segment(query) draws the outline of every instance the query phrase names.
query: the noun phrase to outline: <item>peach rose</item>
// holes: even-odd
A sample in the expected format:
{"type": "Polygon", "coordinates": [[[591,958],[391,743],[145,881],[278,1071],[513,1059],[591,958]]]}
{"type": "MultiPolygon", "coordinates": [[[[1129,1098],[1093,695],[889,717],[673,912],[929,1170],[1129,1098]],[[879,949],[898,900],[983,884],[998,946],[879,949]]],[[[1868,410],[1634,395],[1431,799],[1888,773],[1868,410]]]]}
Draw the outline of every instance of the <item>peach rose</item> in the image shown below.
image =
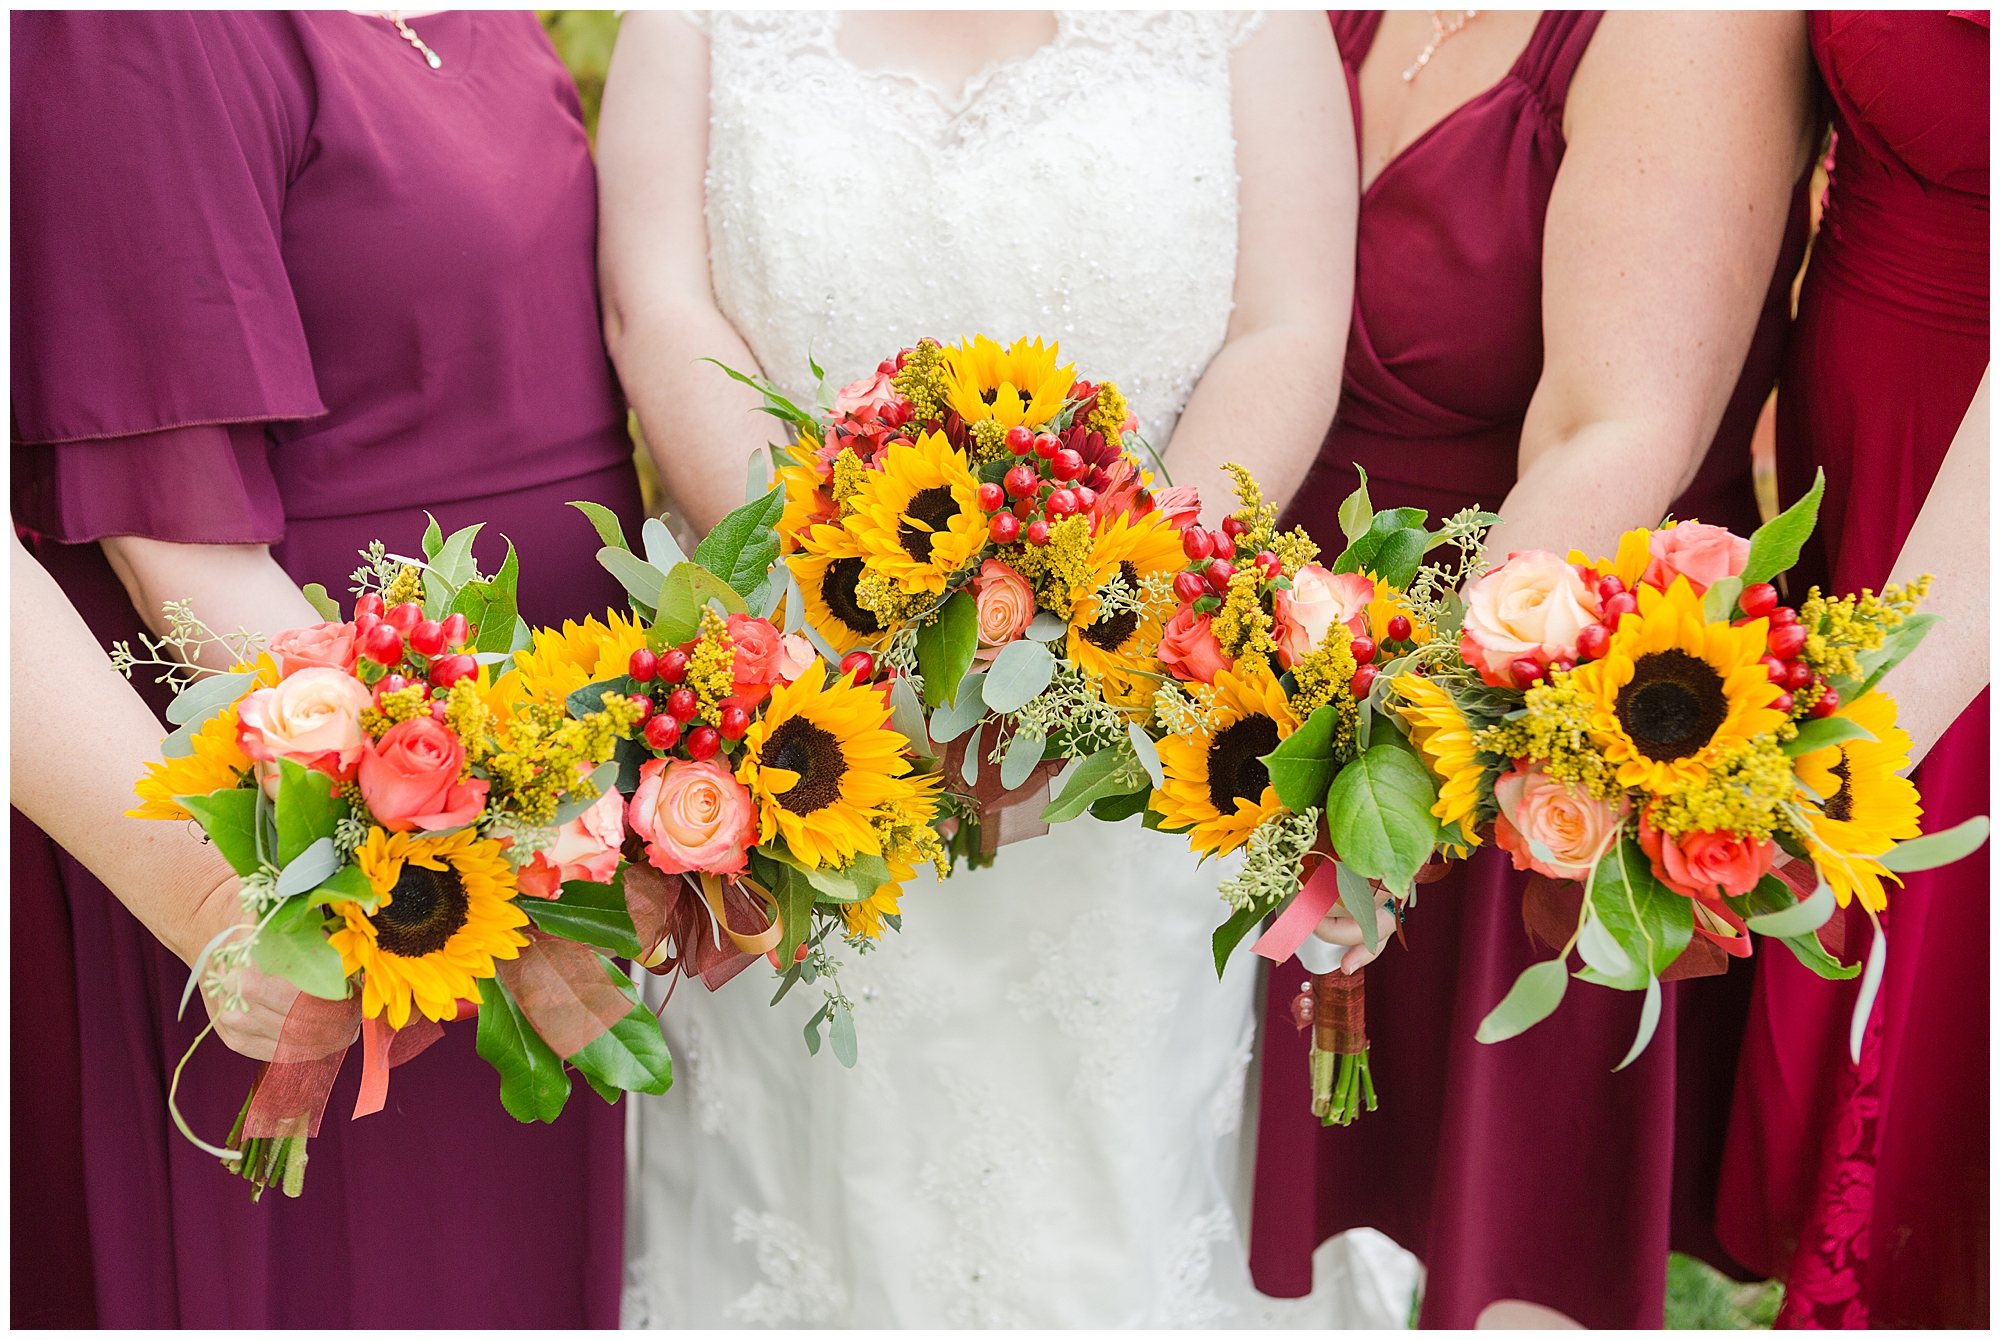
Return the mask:
{"type": "Polygon", "coordinates": [[[555,844],[537,853],[517,873],[517,887],[522,894],[544,898],[558,898],[563,882],[578,879],[607,884],[617,872],[620,851],[624,838],[624,798],[615,788],[606,791],[581,814],[558,827],[555,844]]]}
{"type": "Polygon", "coordinates": [[[423,716],[394,725],[378,741],[366,744],[359,763],[358,782],[363,798],[376,821],[392,832],[437,831],[459,827],[472,821],[482,809],[490,783],[481,779],[459,780],[464,764],[464,747],[456,735],[433,717],[423,716]]]}
{"type": "Polygon", "coordinates": [[[900,398],[893,385],[893,375],[879,370],[836,391],[833,411],[841,417],[856,416],[867,410],[878,410],[887,405],[897,402],[900,398]]]}
{"type": "Polygon", "coordinates": [[[1687,576],[1697,596],[1722,578],[1740,575],[1746,566],[1751,543],[1722,527],[1698,523],[1688,523],[1653,532],[1647,544],[1652,558],[1641,580],[1664,591],[1677,576],[1687,576]]]}
{"type": "Polygon", "coordinates": [[[790,684],[809,668],[818,654],[808,639],[801,634],[787,634],[781,639],[778,672],[782,683],[790,684]]]}
{"type": "Polygon", "coordinates": [[[783,660],[782,638],[777,628],[764,619],[743,615],[729,615],[726,621],[727,632],[734,646],[732,668],[735,696],[747,699],[750,707],[763,700],[773,683],[780,682],[780,670],[783,660]]]}
{"type": "Polygon", "coordinates": [[[1317,649],[1333,625],[1344,624],[1354,635],[1365,635],[1368,627],[1367,607],[1376,594],[1374,580],[1362,574],[1335,574],[1317,564],[1307,563],[1291,578],[1291,590],[1274,593],[1275,636],[1282,664],[1289,669],[1317,649]]]}
{"type": "Polygon", "coordinates": [[[268,650],[281,661],[283,676],[290,676],[303,669],[316,667],[327,668],[351,674],[355,666],[358,653],[358,637],[352,623],[323,622],[309,627],[284,631],[270,639],[268,650]]]}
{"type": "Polygon", "coordinates": [[[1468,591],[1460,644],[1461,653],[1489,686],[1516,687],[1508,664],[1518,658],[1539,657],[1544,663],[1555,658],[1576,659],[1576,638],[1581,629],[1599,620],[1600,600],[1575,567],[1549,551],[1534,550],[1510,554],[1505,564],[1479,579],[1468,591]]]}
{"type": "Polygon", "coordinates": [[[627,812],[631,826],[645,841],[649,862],[665,873],[737,873],[747,867],[747,848],[756,840],[758,828],[755,803],[745,788],[725,769],[712,762],[652,759],[641,766],[640,783],[627,812]]]}
{"type": "MultiPolygon", "coordinates": [[[[368,688],[345,671],[321,666],[308,666],[288,675],[275,686],[258,690],[245,697],[238,709],[238,745],[253,759],[270,764],[283,757],[344,780],[350,778],[367,742],[358,717],[373,702],[368,688]]],[[[267,770],[275,777],[276,767],[267,770]]]]}
{"type": "Polygon", "coordinates": [[[1034,617],[1035,607],[1033,592],[1026,580],[1005,563],[990,559],[983,563],[976,585],[976,609],[980,649],[975,655],[978,660],[990,660],[1001,647],[1021,637],[1034,617]]]}
{"type": "Polygon", "coordinates": [[[1508,772],[1496,781],[1493,789],[1500,808],[1494,830],[1498,846],[1511,854],[1516,870],[1532,869],[1555,879],[1584,880],[1596,858],[1606,851],[1621,820],[1621,812],[1589,795],[1586,790],[1535,770],[1508,772]],[[1537,843],[1547,855],[1535,852],[1537,843]]]}
{"type": "Polygon", "coordinates": [[[1191,606],[1183,606],[1164,627],[1157,651],[1159,660],[1177,679],[1212,684],[1217,672],[1231,667],[1233,663],[1222,651],[1211,630],[1211,616],[1195,614],[1191,606]]]}

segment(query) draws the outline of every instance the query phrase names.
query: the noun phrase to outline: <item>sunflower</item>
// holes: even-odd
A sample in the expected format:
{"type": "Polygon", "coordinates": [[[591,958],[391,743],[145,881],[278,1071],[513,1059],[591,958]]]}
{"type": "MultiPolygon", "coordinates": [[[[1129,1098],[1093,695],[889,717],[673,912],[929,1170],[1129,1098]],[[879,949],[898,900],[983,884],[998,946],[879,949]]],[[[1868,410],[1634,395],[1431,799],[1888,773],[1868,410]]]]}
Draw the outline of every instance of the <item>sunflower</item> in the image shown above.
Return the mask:
{"type": "Polygon", "coordinates": [[[786,562],[804,596],[804,618],[834,650],[843,654],[860,646],[873,646],[892,630],[859,600],[858,585],[867,567],[863,551],[843,527],[832,525],[815,525],[802,538],[802,548],[786,562]]]}
{"type": "Polygon", "coordinates": [[[859,852],[880,855],[880,842],[871,820],[876,807],[908,796],[912,786],[902,779],[910,766],[903,756],[907,738],[885,726],[891,712],[878,689],[857,686],[845,675],[828,687],[824,660],[816,660],[795,682],[774,687],[763,717],[748,729],[737,776],[760,805],[760,843],[782,834],[793,857],[812,867],[844,867],[859,852]]]}
{"type": "Polygon", "coordinates": [[[1265,669],[1254,668],[1240,678],[1229,670],[1218,671],[1206,702],[1211,730],[1196,736],[1170,736],[1157,744],[1167,783],[1153,792],[1150,805],[1163,816],[1162,827],[1177,831],[1189,830],[1194,851],[1224,855],[1243,845],[1261,822],[1284,811],[1261,760],[1299,726],[1278,680],[1265,669]]]}
{"type": "MultiPolygon", "coordinates": [[[[815,525],[836,520],[839,508],[831,500],[831,473],[814,458],[806,464],[780,466],[776,473],[778,481],[784,490],[785,506],[775,528],[783,550],[788,553],[800,545],[806,531],[815,525]]],[[[802,437],[798,449],[802,456],[811,450],[808,439],[802,437]]]]}
{"type": "Polygon", "coordinates": [[[1573,670],[1570,681],[1592,706],[1592,738],[1617,770],[1618,783],[1660,794],[1702,779],[1729,745],[1776,730],[1786,718],[1770,706],[1780,692],[1760,664],[1768,627],[1762,618],[1740,626],[1704,622],[1701,600],[1683,576],[1664,593],[1646,585],[1637,588],[1638,612],[1621,618],[1604,657],[1573,670]]]}
{"type": "Polygon", "coordinates": [[[1391,684],[1398,701],[1394,708],[1411,729],[1411,738],[1425,764],[1441,782],[1439,797],[1431,812],[1445,825],[1456,823],[1468,845],[1478,845],[1479,839],[1469,823],[1479,804],[1479,783],[1484,770],[1478,759],[1472,730],[1447,690],[1417,673],[1398,676],[1391,684]]]}
{"type": "Polygon", "coordinates": [[[126,812],[127,817],[166,820],[185,820],[194,816],[178,802],[179,797],[208,795],[216,791],[235,788],[251,771],[253,763],[237,744],[238,716],[234,705],[206,721],[191,739],[192,753],[187,756],[146,763],[147,773],[133,787],[142,805],[126,812]]]}
{"type": "Polygon", "coordinates": [[[1164,513],[1155,511],[1135,522],[1120,514],[1093,537],[1087,561],[1094,583],[1090,591],[1077,593],[1072,605],[1067,645],[1069,657],[1091,675],[1154,668],[1149,649],[1157,646],[1163,621],[1160,610],[1150,608],[1146,615],[1129,608],[1108,615],[1101,611],[1097,592],[1117,576],[1133,597],[1143,596],[1145,578],[1160,573],[1172,574],[1184,564],[1179,530],[1167,522],[1164,513]]]}
{"type": "Polygon", "coordinates": [[[351,901],[334,905],[346,923],[328,936],[347,973],[363,973],[363,1012],[368,1018],[385,1015],[392,1028],[405,1027],[413,1006],[427,1017],[441,1022],[455,1015],[457,1000],[476,995],[475,979],[494,976],[494,959],[513,959],[528,940],[516,930],[529,920],[517,906],[514,874],[497,841],[479,839],[471,828],[443,837],[388,833],[376,826],[355,855],[356,863],[382,898],[372,914],[351,901]]]}
{"type": "Polygon", "coordinates": [[[943,351],[948,406],[969,424],[993,418],[1005,427],[1045,425],[1057,416],[1074,381],[1074,365],[1056,367],[1059,345],[1044,346],[1038,337],[1032,343],[1024,338],[1003,350],[995,341],[977,334],[969,345],[962,342],[943,351]]]}
{"type": "Polygon", "coordinates": [[[910,593],[944,591],[947,578],[980,552],[988,538],[988,521],[976,497],[978,484],[962,454],[941,434],[923,434],[915,445],[893,442],[879,457],[884,469],[867,472],[847,526],[871,567],[910,593]]]}
{"type": "Polygon", "coordinates": [[[1894,702],[1879,692],[1870,692],[1835,713],[1869,731],[1874,739],[1854,738],[1794,759],[1794,774],[1819,800],[1808,812],[1818,866],[1842,907],[1858,892],[1864,907],[1877,912],[1887,907],[1882,878],[1896,878],[1871,857],[1885,852],[1898,841],[1919,836],[1922,810],[1916,786],[1897,773],[1908,766],[1911,739],[1897,724],[1894,702]]]}
{"type": "Polygon", "coordinates": [[[559,702],[576,689],[626,674],[632,653],[647,646],[647,630],[635,620],[609,610],[602,621],[592,615],[579,624],[566,620],[560,629],[535,629],[532,647],[514,653],[517,683],[507,697],[518,696],[540,702],[559,702]]]}
{"type": "Polygon", "coordinates": [[[1409,621],[1411,628],[1410,643],[1419,647],[1431,641],[1433,634],[1430,624],[1420,617],[1405,601],[1405,593],[1392,586],[1383,578],[1374,575],[1376,593],[1366,608],[1369,624],[1369,637],[1379,644],[1388,640],[1388,626],[1391,619],[1400,615],[1409,621]]]}

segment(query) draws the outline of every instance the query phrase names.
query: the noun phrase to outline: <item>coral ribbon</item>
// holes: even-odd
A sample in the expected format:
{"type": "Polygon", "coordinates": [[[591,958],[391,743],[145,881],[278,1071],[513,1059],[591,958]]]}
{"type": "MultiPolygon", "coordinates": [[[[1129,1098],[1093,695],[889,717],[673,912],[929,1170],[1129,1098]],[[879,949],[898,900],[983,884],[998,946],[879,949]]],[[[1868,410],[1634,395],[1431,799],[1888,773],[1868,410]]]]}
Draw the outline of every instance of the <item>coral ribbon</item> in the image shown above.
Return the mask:
{"type": "Polygon", "coordinates": [[[1305,939],[1340,899],[1336,862],[1330,858],[1320,860],[1316,869],[1287,909],[1253,946],[1253,952],[1279,964],[1291,958],[1305,939]]]}
{"type": "Polygon", "coordinates": [[[352,1120],[381,1111],[386,1103],[390,1069],[406,1062],[443,1037],[443,1024],[418,1014],[401,1029],[392,1028],[384,1017],[364,1019],[362,1023],[363,1073],[352,1120]]]}

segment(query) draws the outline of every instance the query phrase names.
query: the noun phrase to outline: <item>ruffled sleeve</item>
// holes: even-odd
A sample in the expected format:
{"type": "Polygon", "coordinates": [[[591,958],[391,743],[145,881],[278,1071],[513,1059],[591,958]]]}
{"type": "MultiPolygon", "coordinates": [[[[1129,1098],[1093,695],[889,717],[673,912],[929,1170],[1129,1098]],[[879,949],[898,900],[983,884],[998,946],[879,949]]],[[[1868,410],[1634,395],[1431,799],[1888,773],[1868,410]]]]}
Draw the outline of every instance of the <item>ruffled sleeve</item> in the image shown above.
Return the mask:
{"type": "Polygon", "coordinates": [[[309,350],[281,253],[286,185],[309,134],[310,76],[286,17],[274,14],[112,12],[15,14],[12,23],[12,391],[15,504],[25,524],[70,541],[117,533],[219,543],[260,538],[283,518],[263,448],[261,424],[323,415],[309,350]]]}

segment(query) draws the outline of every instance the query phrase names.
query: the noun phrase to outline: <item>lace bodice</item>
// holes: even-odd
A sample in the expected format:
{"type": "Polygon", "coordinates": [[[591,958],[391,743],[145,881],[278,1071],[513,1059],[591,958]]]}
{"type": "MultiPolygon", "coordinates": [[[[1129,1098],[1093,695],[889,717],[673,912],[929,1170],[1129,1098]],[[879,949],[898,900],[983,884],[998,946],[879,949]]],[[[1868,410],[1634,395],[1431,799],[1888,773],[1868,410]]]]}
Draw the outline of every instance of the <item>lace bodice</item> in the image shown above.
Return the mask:
{"type": "Polygon", "coordinates": [[[1236,259],[1237,196],[1228,56],[1258,20],[1223,13],[1058,13],[1055,41],[1024,57],[988,65],[953,100],[913,75],[860,69],[838,46],[838,13],[716,13],[695,18],[711,44],[711,132],[706,202],[716,300],[774,382],[810,403],[808,354],[841,386],[920,335],[1054,338],[1082,376],[1118,381],[1155,448],[1163,448],[1194,385],[1226,334],[1236,259]]]}

